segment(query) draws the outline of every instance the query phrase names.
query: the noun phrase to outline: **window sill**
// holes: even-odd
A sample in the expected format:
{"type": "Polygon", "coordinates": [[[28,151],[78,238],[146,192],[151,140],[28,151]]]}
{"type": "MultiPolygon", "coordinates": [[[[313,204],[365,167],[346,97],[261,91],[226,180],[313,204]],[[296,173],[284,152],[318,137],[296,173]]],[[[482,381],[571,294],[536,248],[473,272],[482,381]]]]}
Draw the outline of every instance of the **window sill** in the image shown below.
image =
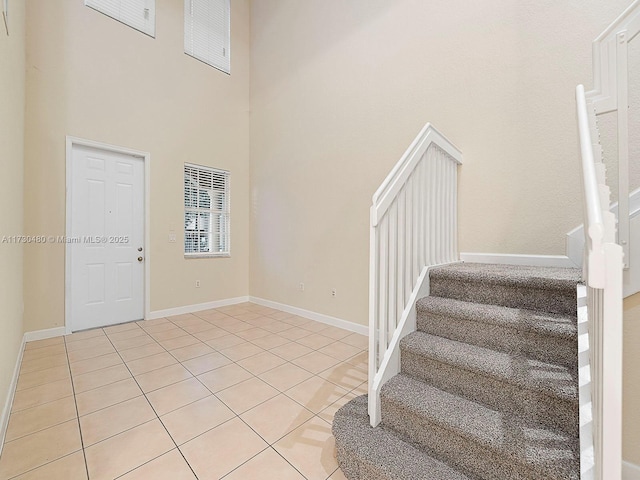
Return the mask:
{"type": "Polygon", "coordinates": [[[203,254],[205,253],[201,254],[185,254],[184,257],[186,259],[193,259],[212,258],[229,258],[231,257],[230,253],[208,254],[203,254]]]}

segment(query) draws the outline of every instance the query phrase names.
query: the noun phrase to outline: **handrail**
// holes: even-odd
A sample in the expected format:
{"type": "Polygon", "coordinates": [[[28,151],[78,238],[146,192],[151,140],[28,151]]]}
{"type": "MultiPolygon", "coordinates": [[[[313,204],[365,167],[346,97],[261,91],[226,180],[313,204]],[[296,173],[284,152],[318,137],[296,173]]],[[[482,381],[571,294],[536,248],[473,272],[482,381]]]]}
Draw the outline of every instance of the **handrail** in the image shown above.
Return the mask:
{"type": "Polygon", "coordinates": [[[380,390],[386,381],[399,371],[399,343],[401,338],[415,329],[415,301],[428,293],[428,267],[457,261],[457,167],[463,158],[458,148],[431,125],[427,123],[373,195],[370,216],[370,276],[369,321],[369,410],[371,426],[376,426],[380,421],[380,390]]]}

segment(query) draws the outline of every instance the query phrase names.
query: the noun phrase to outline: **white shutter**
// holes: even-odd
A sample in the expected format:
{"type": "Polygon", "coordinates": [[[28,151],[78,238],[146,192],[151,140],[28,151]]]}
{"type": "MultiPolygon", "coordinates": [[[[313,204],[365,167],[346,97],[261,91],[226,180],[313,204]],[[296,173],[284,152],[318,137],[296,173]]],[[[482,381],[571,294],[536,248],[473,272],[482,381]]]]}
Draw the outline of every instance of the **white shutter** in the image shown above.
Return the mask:
{"type": "Polygon", "coordinates": [[[90,7],[131,27],[155,38],[155,0],[85,0],[85,5],[90,7]]]}
{"type": "Polygon", "coordinates": [[[206,63],[226,73],[230,73],[230,0],[184,0],[185,53],[206,63]]]}

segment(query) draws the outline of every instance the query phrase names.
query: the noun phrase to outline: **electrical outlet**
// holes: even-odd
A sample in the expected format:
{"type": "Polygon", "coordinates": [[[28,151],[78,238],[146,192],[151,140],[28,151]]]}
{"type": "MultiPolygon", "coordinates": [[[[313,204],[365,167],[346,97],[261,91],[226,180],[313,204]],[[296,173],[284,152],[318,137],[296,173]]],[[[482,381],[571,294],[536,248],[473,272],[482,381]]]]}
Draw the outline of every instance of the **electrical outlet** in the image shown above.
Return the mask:
{"type": "Polygon", "coordinates": [[[303,292],[305,290],[305,286],[304,283],[300,283],[299,286],[299,291],[303,292]]]}
{"type": "Polygon", "coordinates": [[[334,287],[331,291],[331,295],[332,297],[336,297],[337,296],[337,292],[335,288],[334,287]]]}
{"type": "Polygon", "coordinates": [[[201,284],[200,285],[200,280],[196,280],[195,285],[196,288],[200,288],[201,284]]]}

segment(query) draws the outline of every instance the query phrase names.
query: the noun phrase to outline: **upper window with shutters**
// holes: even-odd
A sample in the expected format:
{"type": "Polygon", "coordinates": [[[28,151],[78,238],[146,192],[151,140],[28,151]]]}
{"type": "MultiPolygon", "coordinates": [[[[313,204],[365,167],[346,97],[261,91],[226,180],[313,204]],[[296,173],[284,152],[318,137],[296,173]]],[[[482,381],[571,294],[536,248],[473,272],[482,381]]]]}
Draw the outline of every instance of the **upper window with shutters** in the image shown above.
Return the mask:
{"type": "Polygon", "coordinates": [[[208,167],[189,164],[184,164],[184,202],[185,210],[184,251],[186,257],[219,256],[230,256],[230,199],[229,172],[208,167]]]}
{"type": "Polygon", "coordinates": [[[185,53],[214,67],[230,75],[230,0],[184,0],[184,45],[185,53]]]}
{"type": "Polygon", "coordinates": [[[83,4],[150,36],[155,38],[155,0],[85,0],[83,4]]]}

